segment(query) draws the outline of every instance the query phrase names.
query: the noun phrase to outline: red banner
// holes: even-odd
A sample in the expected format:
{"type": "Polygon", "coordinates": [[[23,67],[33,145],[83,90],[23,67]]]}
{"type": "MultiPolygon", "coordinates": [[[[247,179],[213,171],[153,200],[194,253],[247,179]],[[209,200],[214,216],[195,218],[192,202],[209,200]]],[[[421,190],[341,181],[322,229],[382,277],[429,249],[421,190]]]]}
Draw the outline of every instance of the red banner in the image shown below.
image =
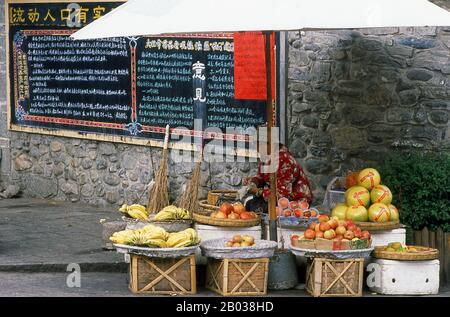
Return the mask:
{"type": "MultiPolygon", "coordinates": [[[[248,100],[267,100],[267,79],[265,53],[265,36],[260,32],[240,32],[234,34],[234,81],[235,99],[248,100]]],[[[274,64],[274,38],[272,34],[271,39],[272,90],[272,97],[274,98],[275,75],[274,64]]]]}

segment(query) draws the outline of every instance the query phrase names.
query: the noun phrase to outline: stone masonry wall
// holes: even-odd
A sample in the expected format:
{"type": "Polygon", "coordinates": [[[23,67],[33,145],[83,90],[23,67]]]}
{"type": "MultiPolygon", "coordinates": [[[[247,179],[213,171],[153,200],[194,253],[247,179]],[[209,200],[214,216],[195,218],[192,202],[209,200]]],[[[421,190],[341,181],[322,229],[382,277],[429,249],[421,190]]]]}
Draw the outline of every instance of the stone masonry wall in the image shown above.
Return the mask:
{"type": "MultiPolygon", "coordinates": [[[[394,149],[428,148],[448,151],[450,147],[449,111],[450,107],[450,28],[390,28],[365,31],[289,32],[288,115],[288,145],[311,179],[317,202],[321,202],[326,184],[336,175],[343,175],[350,169],[370,165],[382,159],[384,154],[394,149]]],[[[2,0],[0,9],[0,182],[20,184],[22,196],[85,202],[93,204],[117,205],[126,202],[146,202],[148,184],[153,178],[161,156],[161,149],[93,141],[11,132],[6,130],[6,97],[4,5],[2,0]]],[[[205,196],[209,189],[239,187],[244,177],[255,173],[256,163],[203,163],[202,168],[201,195],[205,196]]],[[[176,164],[171,161],[169,171],[172,200],[178,197],[192,170],[193,164],[176,164]]]]}
{"type": "Polygon", "coordinates": [[[419,149],[450,150],[450,127],[449,123],[450,97],[450,28],[389,28],[353,31],[290,32],[289,37],[289,107],[288,111],[290,148],[298,160],[305,168],[310,177],[317,197],[321,197],[326,184],[336,175],[345,175],[349,170],[375,164],[382,159],[386,153],[395,149],[419,149]]]}

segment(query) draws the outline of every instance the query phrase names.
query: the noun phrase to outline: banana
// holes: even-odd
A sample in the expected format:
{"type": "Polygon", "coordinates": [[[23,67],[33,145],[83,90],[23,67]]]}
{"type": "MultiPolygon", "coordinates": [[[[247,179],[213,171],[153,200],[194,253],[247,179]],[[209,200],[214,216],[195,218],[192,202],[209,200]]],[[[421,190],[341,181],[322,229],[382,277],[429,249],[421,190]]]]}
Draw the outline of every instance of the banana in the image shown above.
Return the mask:
{"type": "Polygon", "coordinates": [[[148,220],[148,214],[137,209],[130,209],[132,210],[128,210],[128,215],[134,219],[145,220],[143,221],[148,220]]]}
{"type": "Polygon", "coordinates": [[[129,206],[129,209],[136,209],[141,211],[147,213],[147,210],[145,206],[138,204],[133,204],[129,206]]]}
{"type": "Polygon", "coordinates": [[[127,214],[128,209],[128,205],[124,204],[120,207],[119,211],[122,213],[127,214]]]}

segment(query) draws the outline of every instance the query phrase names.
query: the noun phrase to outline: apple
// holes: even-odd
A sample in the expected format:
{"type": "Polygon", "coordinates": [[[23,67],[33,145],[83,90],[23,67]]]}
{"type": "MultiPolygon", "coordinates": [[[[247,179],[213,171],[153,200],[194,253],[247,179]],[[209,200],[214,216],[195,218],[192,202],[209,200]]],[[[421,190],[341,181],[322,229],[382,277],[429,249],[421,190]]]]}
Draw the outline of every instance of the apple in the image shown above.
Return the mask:
{"type": "Polygon", "coordinates": [[[303,216],[303,211],[300,209],[295,209],[294,212],[295,217],[300,218],[303,216]]]}
{"type": "Polygon", "coordinates": [[[234,213],[238,214],[242,214],[241,213],[246,211],[245,206],[240,202],[235,202],[237,203],[233,204],[234,213]]]}
{"type": "Polygon", "coordinates": [[[303,213],[303,217],[308,218],[310,218],[312,216],[311,211],[307,210],[306,209],[303,213]]]}
{"type": "Polygon", "coordinates": [[[254,237],[249,235],[246,235],[242,236],[242,238],[243,242],[250,243],[248,244],[253,245],[255,240],[254,241],[254,237]]]}
{"type": "Polygon", "coordinates": [[[233,247],[233,242],[231,241],[227,241],[226,243],[226,247],[233,247]]]}
{"type": "Polygon", "coordinates": [[[234,209],[232,205],[230,203],[226,202],[224,203],[220,206],[220,212],[221,212],[227,215],[234,211],[234,209]]]}
{"type": "Polygon", "coordinates": [[[247,242],[244,241],[240,243],[240,246],[243,247],[247,247],[251,246],[251,244],[247,242]]]}
{"type": "Polygon", "coordinates": [[[236,242],[234,243],[233,243],[232,247],[241,247],[241,244],[236,242]]]}
{"type": "Polygon", "coordinates": [[[310,224],[308,228],[309,229],[315,230],[315,227],[317,223],[315,222],[314,222],[310,224]]]}
{"type": "Polygon", "coordinates": [[[316,232],[310,229],[307,229],[304,234],[304,237],[307,239],[314,239],[316,236],[316,232]]]}
{"type": "Polygon", "coordinates": [[[318,212],[315,210],[310,210],[307,212],[309,212],[311,217],[317,217],[318,216],[318,212]]]}
{"type": "Polygon", "coordinates": [[[224,213],[220,211],[216,213],[215,218],[220,219],[227,219],[227,214],[224,213]]]}
{"type": "Polygon", "coordinates": [[[349,239],[345,239],[345,238],[340,241],[351,241],[349,239]]]}
{"type": "Polygon", "coordinates": [[[324,232],[324,238],[330,240],[335,238],[336,236],[336,234],[334,230],[332,229],[330,229],[324,232]]]}
{"type": "Polygon", "coordinates": [[[346,222],[345,227],[351,226],[349,225],[354,225],[354,222],[351,220],[346,220],[345,222],[345,224],[346,222]]]}
{"type": "Polygon", "coordinates": [[[335,240],[340,241],[343,239],[343,235],[339,234],[337,234],[335,238],[335,240]]]}
{"type": "Polygon", "coordinates": [[[339,226],[335,229],[336,233],[336,234],[340,235],[344,235],[347,230],[346,229],[344,226],[339,226]]]}
{"type": "Polygon", "coordinates": [[[353,224],[347,227],[348,232],[349,231],[351,231],[355,232],[356,231],[358,227],[355,225],[353,224]]]}
{"type": "Polygon", "coordinates": [[[320,224],[317,223],[315,226],[314,230],[317,232],[318,232],[322,231],[320,229],[320,224]]]}
{"type": "Polygon", "coordinates": [[[325,222],[329,221],[329,217],[326,215],[320,215],[318,218],[319,223],[325,222]]]}
{"type": "Polygon", "coordinates": [[[297,235],[292,235],[291,238],[291,245],[296,246],[299,239],[299,236],[297,235]]]}
{"type": "Polygon", "coordinates": [[[320,223],[319,227],[320,231],[324,232],[331,229],[331,227],[328,222],[324,222],[320,223]]]}
{"type": "Polygon", "coordinates": [[[317,232],[316,233],[316,239],[320,238],[324,238],[324,232],[320,231],[319,231],[317,232]]]}
{"type": "Polygon", "coordinates": [[[361,238],[370,240],[371,238],[371,237],[370,233],[366,230],[365,230],[361,232],[361,238]]]}
{"type": "Polygon", "coordinates": [[[353,231],[346,231],[344,235],[344,238],[350,240],[352,240],[355,236],[353,231]]]}
{"type": "Polygon", "coordinates": [[[355,236],[355,237],[360,238],[361,238],[362,233],[360,228],[357,228],[357,229],[353,231],[355,236]]]}
{"type": "Polygon", "coordinates": [[[239,214],[238,214],[234,212],[233,212],[228,215],[228,219],[240,219],[240,218],[239,214]]]}
{"type": "Polygon", "coordinates": [[[330,226],[331,229],[336,229],[339,225],[339,223],[337,219],[333,218],[331,219],[327,222],[330,226]]]}
{"type": "Polygon", "coordinates": [[[241,243],[242,241],[242,236],[240,235],[236,235],[232,237],[232,241],[235,243],[241,243]]]}
{"type": "Polygon", "coordinates": [[[345,228],[347,227],[347,221],[343,220],[339,220],[338,223],[339,225],[337,226],[341,226],[345,228]]]}
{"type": "Polygon", "coordinates": [[[284,217],[291,217],[291,215],[292,215],[290,210],[285,210],[284,213],[284,217]]]}
{"type": "Polygon", "coordinates": [[[299,205],[297,201],[292,201],[290,202],[289,203],[289,207],[291,210],[295,210],[295,209],[299,208],[299,205]]]}

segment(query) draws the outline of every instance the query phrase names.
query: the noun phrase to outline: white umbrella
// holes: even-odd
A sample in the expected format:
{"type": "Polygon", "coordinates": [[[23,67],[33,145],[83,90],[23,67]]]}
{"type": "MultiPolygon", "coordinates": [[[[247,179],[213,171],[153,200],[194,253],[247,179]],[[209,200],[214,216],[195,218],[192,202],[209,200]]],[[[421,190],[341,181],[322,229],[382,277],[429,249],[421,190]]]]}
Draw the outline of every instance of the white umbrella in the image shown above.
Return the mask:
{"type": "Polygon", "coordinates": [[[80,30],[71,36],[75,39],[90,39],[123,36],[151,35],[169,33],[224,32],[275,30],[326,29],[359,28],[404,26],[450,26],[450,13],[426,0],[228,0],[224,1],[210,0],[130,0],[108,14],[80,30]]]}
{"type": "MultiPolygon", "coordinates": [[[[224,1],[208,0],[130,0],[103,17],[91,23],[71,36],[75,39],[89,39],[126,36],[154,35],[176,33],[263,31],[281,31],[305,29],[332,29],[411,26],[450,26],[450,13],[425,0],[228,0],[224,1]]],[[[270,236],[274,241],[277,237],[275,203],[276,174],[271,172],[270,181],[271,195],[269,199],[270,236]]],[[[272,125],[272,116],[270,80],[270,67],[266,67],[267,71],[267,102],[269,135],[272,125]]],[[[266,32],[266,61],[270,60],[269,33],[266,32]]],[[[271,146],[269,141],[269,155],[271,146]]]]}

